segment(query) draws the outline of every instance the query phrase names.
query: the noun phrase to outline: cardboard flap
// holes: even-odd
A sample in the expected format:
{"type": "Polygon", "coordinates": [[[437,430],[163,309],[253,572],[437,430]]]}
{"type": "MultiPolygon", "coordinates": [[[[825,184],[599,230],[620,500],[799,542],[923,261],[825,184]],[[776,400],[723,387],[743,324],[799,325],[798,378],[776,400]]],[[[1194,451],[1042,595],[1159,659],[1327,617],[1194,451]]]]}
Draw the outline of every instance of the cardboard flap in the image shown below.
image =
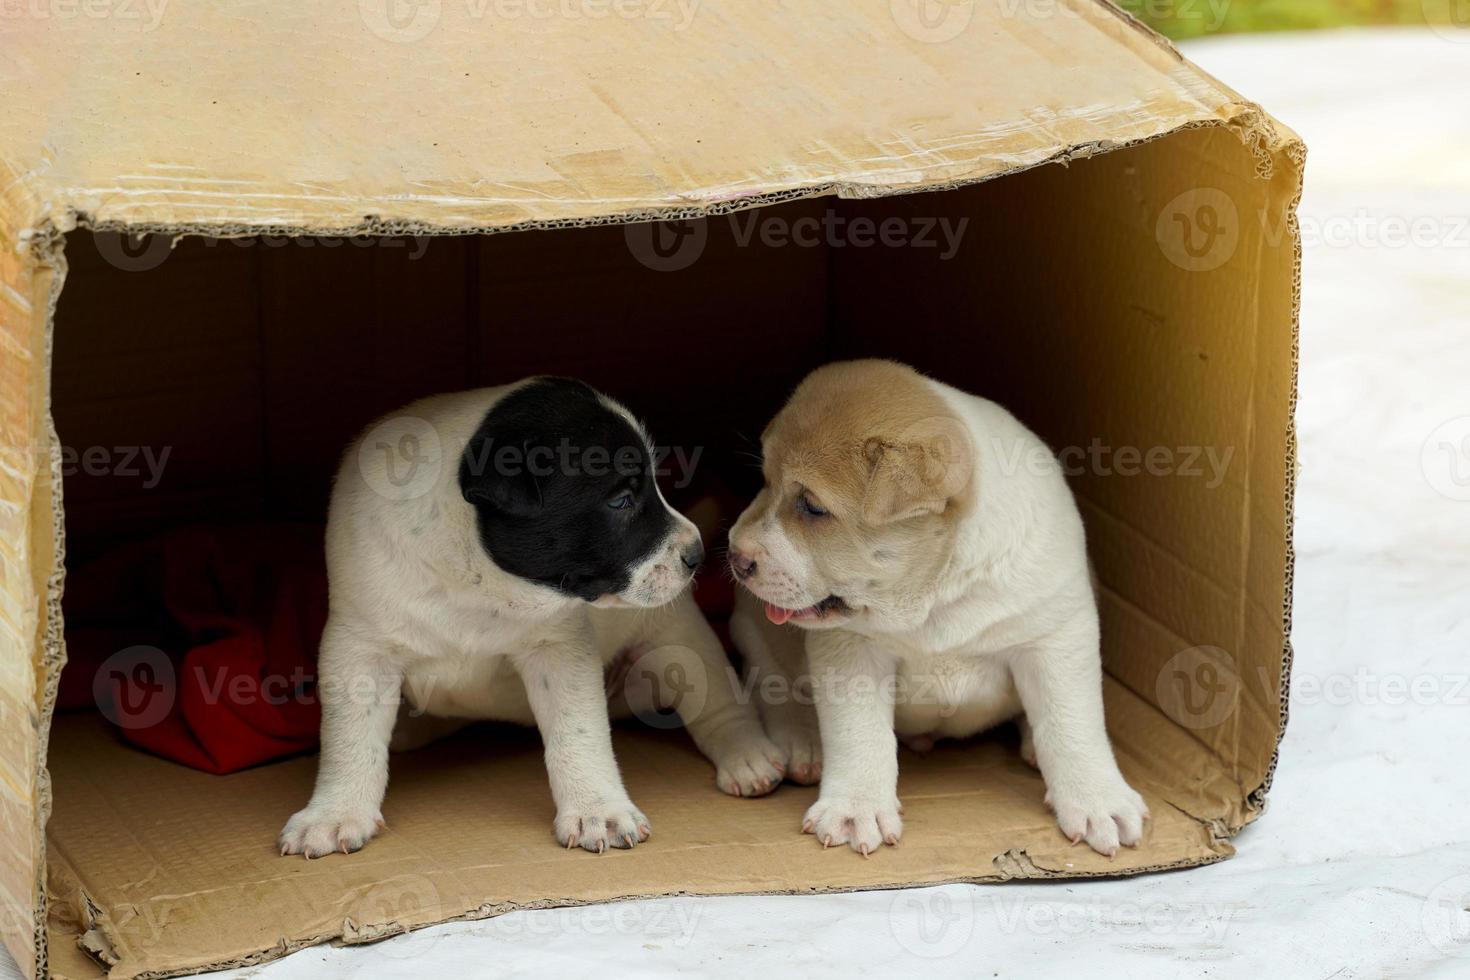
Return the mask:
{"type": "Polygon", "coordinates": [[[27,186],[28,226],[93,227],[400,229],[404,227],[495,228],[730,208],[775,196],[829,193],[858,197],[974,181],[1053,159],[1090,153],[1193,125],[1230,123],[1254,109],[1106,2],[1073,0],[1037,5],[1004,0],[812,0],[794,5],[761,0],[635,0],[574,6],[578,16],[548,16],[543,5],[496,0],[398,5],[381,0],[339,4],[229,7],[144,1],[124,16],[6,18],[0,86],[10,97],[0,124],[0,153],[27,186]]]}
{"type": "Polygon", "coordinates": [[[44,946],[41,878],[44,861],[41,833],[50,804],[44,764],[51,698],[55,690],[45,680],[59,674],[63,659],[59,602],[61,585],[60,460],[49,412],[50,324],[65,260],[42,261],[42,251],[21,247],[28,197],[0,155],[0,838],[0,936],[26,976],[37,976],[36,951],[44,946]]]}

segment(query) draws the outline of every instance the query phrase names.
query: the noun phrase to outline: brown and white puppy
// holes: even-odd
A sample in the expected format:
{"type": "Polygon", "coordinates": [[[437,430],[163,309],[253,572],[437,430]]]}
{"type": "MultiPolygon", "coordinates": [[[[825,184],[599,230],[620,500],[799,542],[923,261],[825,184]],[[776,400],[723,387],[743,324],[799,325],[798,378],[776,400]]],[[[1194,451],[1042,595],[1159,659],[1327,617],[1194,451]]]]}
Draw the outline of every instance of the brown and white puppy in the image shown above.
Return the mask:
{"type": "Polygon", "coordinates": [[[897,787],[896,735],[921,742],[971,735],[1011,719],[1022,724],[1023,754],[1040,767],[1062,832],[1108,855],[1141,839],[1147,808],[1119,772],[1104,728],[1098,620],[1080,516],[1056,459],[1039,439],[999,405],[941,384],[897,363],[871,360],[831,364],[808,375],[762,436],[764,487],[731,531],[730,561],[737,579],[764,604],[763,617],[746,601],[737,611],[731,633],[754,670],[793,678],[808,671],[820,727],[820,748],[800,697],[762,706],[768,732],[807,777],[820,772],[821,792],[802,825],[825,845],[845,842],[863,854],[897,842],[902,832],[897,787]],[[806,670],[801,669],[794,630],[805,636],[806,670]]]}

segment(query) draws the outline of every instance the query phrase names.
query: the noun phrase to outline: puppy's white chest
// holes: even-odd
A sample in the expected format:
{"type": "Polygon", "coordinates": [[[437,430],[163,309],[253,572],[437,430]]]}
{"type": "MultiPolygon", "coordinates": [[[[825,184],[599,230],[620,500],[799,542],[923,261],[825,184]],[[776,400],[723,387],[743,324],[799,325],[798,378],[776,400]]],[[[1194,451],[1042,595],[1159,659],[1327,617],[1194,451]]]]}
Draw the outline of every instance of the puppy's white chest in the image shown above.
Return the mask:
{"type": "Polygon", "coordinates": [[[516,614],[516,610],[497,597],[480,594],[474,587],[440,581],[427,584],[419,593],[408,596],[386,597],[385,602],[398,602],[399,644],[419,656],[432,658],[471,655],[487,656],[502,655],[522,648],[539,623],[516,614]]]}
{"type": "Polygon", "coordinates": [[[497,606],[438,590],[436,594],[414,604],[404,642],[404,693],[411,707],[435,716],[491,719],[527,724],[534,722],[523,684],[508,654],[527,648],[542,636],[497,606]]]}
{"type": "Polygon", "coordinates": [[[1021,712],[1021,703],[1004,657],[944,654],[909,657],[901,661],[897,674],[898,694],[895,710],[895,730],[902,735],[928,735],[962,737],[978,733],[1015,717],[1021,712]]]}
{"type": "Polygon", "coordinates": [[[522,681],[506,656],[465,654],[418,658],[404,672],[403,690],[409,705],[418,711],[437,716],[499,720],[531,725],[534,720],[522,681]]]}

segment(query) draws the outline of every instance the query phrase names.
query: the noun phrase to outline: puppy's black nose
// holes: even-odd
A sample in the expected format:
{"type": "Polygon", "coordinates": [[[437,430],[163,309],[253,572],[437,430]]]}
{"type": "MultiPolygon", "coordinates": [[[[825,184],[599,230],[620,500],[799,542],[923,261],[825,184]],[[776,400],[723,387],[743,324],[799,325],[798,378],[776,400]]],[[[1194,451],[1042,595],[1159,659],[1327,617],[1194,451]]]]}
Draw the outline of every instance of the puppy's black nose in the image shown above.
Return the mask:
{"type": "Polygon", "coordinates": [[[704,548],[701,541],[697,540],[685,549],[681,555],[681,561],[688,569],[692,571],[696,569],[704,559],[705,553],[704,548]]]}
{"type": "Polygon", "coordinates": [[[732,550],[729,557],[732,568],[737,578],[744,580],[755,574],[757,567],[756,561],[740,551],[732,550]]]}

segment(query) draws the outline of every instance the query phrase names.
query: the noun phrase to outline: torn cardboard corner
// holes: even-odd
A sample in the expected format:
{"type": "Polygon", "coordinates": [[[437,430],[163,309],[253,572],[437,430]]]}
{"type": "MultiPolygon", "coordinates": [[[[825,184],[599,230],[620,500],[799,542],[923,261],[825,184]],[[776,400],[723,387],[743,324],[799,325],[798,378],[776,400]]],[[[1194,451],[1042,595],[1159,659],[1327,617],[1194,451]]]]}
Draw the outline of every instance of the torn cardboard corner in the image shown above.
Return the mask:
{"type": "MultiPolygon", "coordinates": [[[[207,5],[170,6],[147,36],[124,18],[8,19],[0,88],[12,97],[0,121],[0,687],[0,932],[25,975],[161,976],[268,959],[318,941],[369,941],[402,929],[522,908],[667,894],[785,893],[1023,877],[1134,873],[1218,861],[1263,805],[1286,715],[1302,146],[1295,135],[1105,2],[1070,0],[1047,10],[963,2],[935,22],[904,0],[813,0],[793,7],[705,0],[687,21],[647,17],[494,19],[461,5],[422,5],[407,23],[376,16],[371,4],[222,11],[207,5]],[[549,843],[550,802],[534,741],[433,748],[396,767],[385,811],[394,830],[352,858],[283,862],[270,845],[283,820],[307,797],[311,758],[213,778],[126,750],[95,716],[52,716],[65,655],[61,606],[65,556],[95,553],[119,536],[220,519],[322,520],[332,465],[363,422],[421,395],[544,373],[577,374],[643,408],[661,438],[733,460],[803,373],[833,356],[891,356],[1006,405],[1059,451],[1081,451],[1073,477],[1100,583],[1108,722],[1123,768],[1148,797],[1156,820],[1145,845],[1110,862],[1065,845],[1042,805],[1042,783],[997,739],[904,759],[905,843],[866,862],[826,853],[796,831],[812,791],[785,787],[768,800],[725,800],[680,733],[621,732],[618,746],[634,797],[656,825],[649,846],[599,858],[561,853],[549,843]],[[169,467],[151,487],[63,472],[62,447],[170,445],[169,467]],[[794,247],[798,226],[906,228],[902,247],[828,236],[794,247]],[[642,220],[698,217],[671,253],[642,220]],[[426,248],[355,247],[341,236],[411,236],[426,248]],[[937,225],[965,231],[929,249],[917,233],[937,225]],[[410,99],[400,79],[430,79],[433,100],[410,99]],[[137,246],[116,233],[167,232],[137,246]]],[[[738,490],[748,470],[720,472],[738,490]]]]}

